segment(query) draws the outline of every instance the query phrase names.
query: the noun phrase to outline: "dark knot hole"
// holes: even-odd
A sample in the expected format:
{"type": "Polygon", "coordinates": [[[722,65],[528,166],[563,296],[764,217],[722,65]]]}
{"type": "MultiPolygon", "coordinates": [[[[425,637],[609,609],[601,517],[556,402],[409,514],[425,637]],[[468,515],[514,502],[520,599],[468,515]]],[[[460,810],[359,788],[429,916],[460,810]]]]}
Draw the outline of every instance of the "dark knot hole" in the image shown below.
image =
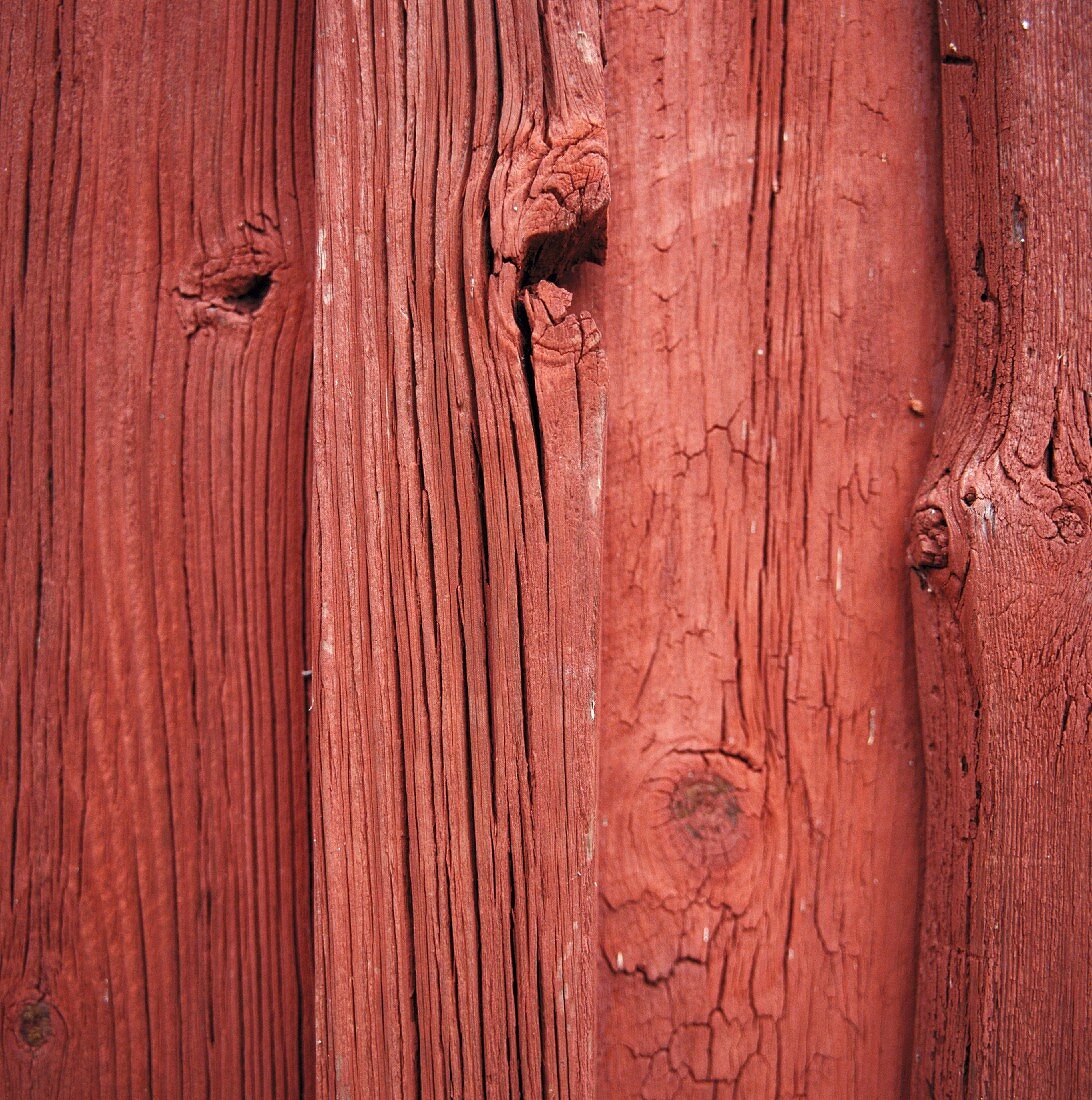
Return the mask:
{"type": "Polygon", "coordinates": [[[258,311],[267,297],[272,286],[272,276],[268,273],[256,273],[243,279],[233,293],[224,296],[225,305],[240,313],[252,314],[258,311]]]}

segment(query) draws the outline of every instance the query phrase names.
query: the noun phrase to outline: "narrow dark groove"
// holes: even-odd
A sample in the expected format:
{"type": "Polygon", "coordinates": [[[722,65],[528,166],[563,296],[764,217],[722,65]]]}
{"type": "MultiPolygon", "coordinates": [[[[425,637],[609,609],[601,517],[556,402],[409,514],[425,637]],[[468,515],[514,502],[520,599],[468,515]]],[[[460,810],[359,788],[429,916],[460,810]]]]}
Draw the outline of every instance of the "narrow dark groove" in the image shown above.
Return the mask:
{"type": "Polygon", "coordinates": [[[534,349],[530,322],[525,305],[520,298],[514,304],[514,313],[520,334],[520,357],[524,376],[530,421],[534,435],[537,460],[545,538],[548,544],[550,535],[545,449],[542,425],[535,383],[533,360],[534,349]]]}

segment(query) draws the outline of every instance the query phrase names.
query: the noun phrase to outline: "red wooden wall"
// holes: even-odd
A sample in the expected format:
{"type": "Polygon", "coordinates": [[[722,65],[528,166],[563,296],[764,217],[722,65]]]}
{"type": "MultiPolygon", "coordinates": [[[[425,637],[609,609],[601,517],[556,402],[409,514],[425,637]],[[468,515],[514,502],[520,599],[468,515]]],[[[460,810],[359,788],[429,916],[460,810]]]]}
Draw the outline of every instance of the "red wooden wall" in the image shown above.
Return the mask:
{"type": "Polygon", "coordinates": [[[1088,1093],[1090,862],[1087,602],[1090,487],[1087,246],[1092,18],[1082,4],[883,0],[454,0],[31,0],[0,6],[0,1097],[433,1097],[1055,1097],[1088,1093]]]}

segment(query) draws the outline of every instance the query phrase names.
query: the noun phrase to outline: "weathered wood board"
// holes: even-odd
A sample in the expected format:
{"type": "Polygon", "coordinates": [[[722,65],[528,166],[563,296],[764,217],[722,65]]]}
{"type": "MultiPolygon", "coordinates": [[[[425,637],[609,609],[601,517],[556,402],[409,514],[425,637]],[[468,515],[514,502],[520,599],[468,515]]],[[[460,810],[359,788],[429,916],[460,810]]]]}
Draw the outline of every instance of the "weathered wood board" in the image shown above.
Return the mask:
{"type": "Polygon", "coordinates": [[[297,1097],[310,1094],[313,1077],[303,569],[311,334],[310,117],[311,13],[306,3],[96,0],[72,4],[37,1],[0,4],[0,305],[0,807],[0,993],[4,1018],[0,1096],[297,1097]]]}
{"type": "Polygon", "coordinates": [[[947,308],[941,226],[934,38],[928,6],[889,1],[792,5],[615,1],[606,13],[608,127],[613,198],[607,265],[584,280],[611,367],[605,515],[600,852],[602,903],[600,1095],[614,1097],[893,1097],[904,1093],[910,1069],[919,890],[922,769],[903,545],[946,371],[947,308]]]}
{"type": "Polygon", "coordinates": [[[596,668],[605,376],[597,329],[560,284],[575,263],[601,257],[607,198],[599,19],[595,4],[569,0],[358,5],[350,0],[319,0],[316,127],[319,234],[315,396],[315,891],[319,1090],[330,1096],[526,1097],[594,1095],[596,668]]]}
{"type": "Polygon", "coordinates": [[[1090,595],[1092,591],[1092,382],[1092,264],[1087,239],[1092,221],[1092,11],[1083,3],[1028,4],[943,2],[938,27],[942,67],[945,216],[956,316],[952,379],[928,472],[914,515],[909,561],[919,574],[914,607],[928,767],[926,874],[917,1021],[916,1096],[1016,1098],[1092,1096],[1092,798],[1090,595]]]}

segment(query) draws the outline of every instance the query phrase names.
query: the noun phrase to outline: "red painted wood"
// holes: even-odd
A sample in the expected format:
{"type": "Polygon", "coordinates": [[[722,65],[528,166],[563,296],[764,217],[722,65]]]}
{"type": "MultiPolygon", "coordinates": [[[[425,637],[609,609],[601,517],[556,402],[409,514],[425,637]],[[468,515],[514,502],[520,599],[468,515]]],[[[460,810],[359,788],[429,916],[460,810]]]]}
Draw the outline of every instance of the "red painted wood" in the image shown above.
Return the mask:
{"type": "Polygon", "coordinates": [[[902,546],[943,380],[948,319],[941,231],[935,60],[929,8],[900,0],[807,4],[650,3],[615,0],[606,13],[608,126],[613,194],[608,263],[585,280],[611,366],[603,623],[601,850],[602,921],[600,1095],[606,1097],[892,1097],[904,1094],[910,1070],[919,884],[922,768],[902,546]]]}
{"type": "Polygon", "coordinates": [[[1092,216],[1089,86],[1092,81],[1092,12],[1081,2],[1031,5],[991,2],[941,4],[939,26],[943,99],[945,216],[956,311],[953,373],[934,453],[914,517],[910,559],[920,576],[915,607],[928,766],[927,866],[918,1007],[915,1094],[950,1097],[1071,1097],[1092,1095],[1092,1063],[1086,1049],[1092,1026],[1092,859],[1089,603],[1092,501],[1089,383],[1092,265],[1085,239],[1092,216]]]}
{"type": "Polygon", "coordinates": [[[573,263],[600,256],[607,193],[598,12],[583,0],[358,5],[350,0],[320,0],[318,11],[316,125],[319,243],[315,395],[315,894],[319,1090],[329,1096],[589,1097],[594,1093],[596,674],[604,376],[596,326],[559,284],[573,263]]]}
{"type": "Polygon", "coordinates": [[[1086,1053],[1092,912],[1087,601],[1092,455],[1086,363],[1092,20],[1077,1],[1022,7],[1011,0],[944,0],[938,16],[905,0],[740,5],[610,0],[526,0],[292,2],[37,0],[0,5],[0,808],[0,1096],[702,1097],[1079,1096],[1092,1090],[1086,1053]],[[950,322],[940,184],[956,313],[953,376],[923,487],[914,503],[945,378],[950,322]],[[924,756],[902,558],[910,514],[924,756]]]}
{"type": "Polygon", "coordinates": [[[311,1006],[302,579],[311,329],[309,169],[310,12],[306,4],[185,0],[163,4],[108,0],[63,4],[36,1],[0,5],[0,304],[0,808],[0,996],[4,1013],[0,1089],[2,1096],[298,1096],[311,1093],[311,1006]]]}

